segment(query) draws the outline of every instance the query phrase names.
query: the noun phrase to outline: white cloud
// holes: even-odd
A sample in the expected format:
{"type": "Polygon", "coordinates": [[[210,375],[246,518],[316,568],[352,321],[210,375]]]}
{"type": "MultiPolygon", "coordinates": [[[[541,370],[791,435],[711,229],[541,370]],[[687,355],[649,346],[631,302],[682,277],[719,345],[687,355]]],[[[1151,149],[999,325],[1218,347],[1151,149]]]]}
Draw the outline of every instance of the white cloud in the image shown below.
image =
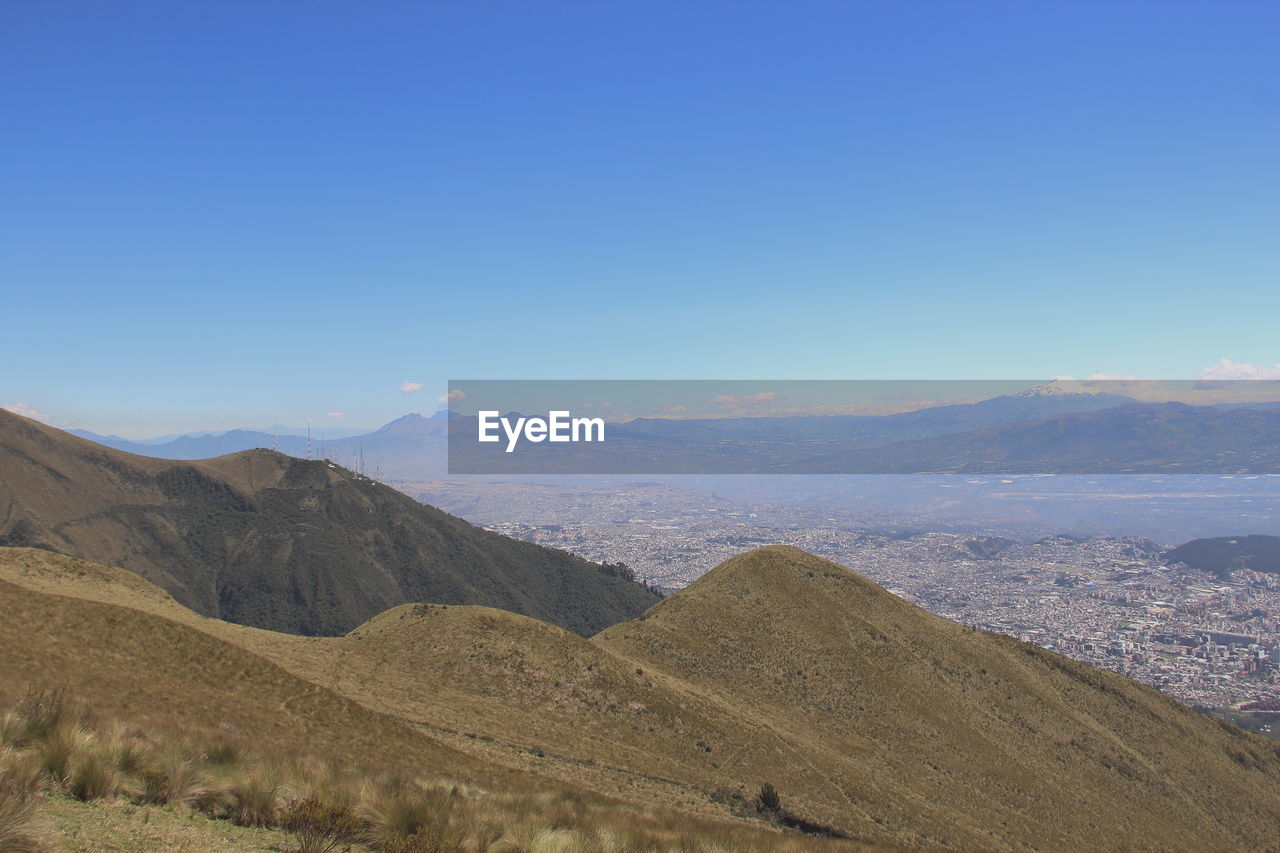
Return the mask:
{"type": "Polygon", "coordinates": [[[1201,370],[1197,378],[1212,380],[1271,380],[1280,379],[1280,363],[1272,367],[1258,366],[1247,363],[1236,363],[1224,357],[1217,363],[1201,370]]]}
{"type": "Polygon", "coordinates": [[[453,389],[445,395],[438,398],[437,401],[439,405],[446,407],[450,406],[455,403],[459,403],[466,398],[466,394],[459,389],[453,389]]]}
{"type": "Polygon", "coordinates": [[[423,386],[420,382],[406,381],[401,385],[399,390],[403,393],[407,394],[411,394],[421,389],[423,386]]]}
{"type": "Polygon", "coordinates": [[[332,412],[327,414],[327,418],[334,420],[341,420],[346,417],[345,413],[340,411],[332,412]]]}
{"type": "Polygon", "coordinates": [[[0,407],[6,410],[25,417],[46,422],[49,420],[49,415],[38,410],[24,402],[17,402],[13,403],[0,405],[0,407]]]}

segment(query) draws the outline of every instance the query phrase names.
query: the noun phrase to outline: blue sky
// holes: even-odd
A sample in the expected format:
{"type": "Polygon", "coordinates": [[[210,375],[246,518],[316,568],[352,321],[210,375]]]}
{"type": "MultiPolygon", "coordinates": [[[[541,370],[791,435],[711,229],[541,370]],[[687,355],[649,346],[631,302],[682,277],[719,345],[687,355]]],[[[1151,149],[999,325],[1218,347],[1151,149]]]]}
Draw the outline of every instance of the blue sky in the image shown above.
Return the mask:
{"type": "Polygon", "coordinates": [[[873,2],[117,3],[14,0],[0,5],[0,279],[4,309],[0,404],[23,404],[58,423],[132,435],[323,419],[372,426],[410,410],[432,411],[449,378],[981,378],[1108,374],[1189,378],[1224,359],[1264,367],[1280,362],[1280,63],[1280,5],[1273,2],[873,2]]]}

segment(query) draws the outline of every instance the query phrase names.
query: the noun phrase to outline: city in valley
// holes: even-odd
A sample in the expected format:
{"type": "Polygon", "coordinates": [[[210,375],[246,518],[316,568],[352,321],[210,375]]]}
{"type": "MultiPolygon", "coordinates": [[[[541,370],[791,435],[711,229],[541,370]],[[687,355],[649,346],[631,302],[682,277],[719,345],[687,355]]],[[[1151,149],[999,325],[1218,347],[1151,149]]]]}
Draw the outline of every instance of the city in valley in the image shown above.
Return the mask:
{"type": "Polygon", "coordinates": [[[1014,636],[1152,685],[1195,707],[1280,709],[1280,575],[1239,569],[1225,578],[1162,559],[1166,548],[1143,536],[1090,536],[1055,534],[1012,526],[979,534],[959,529],[936,532],[905,523],[902,513],[854,512],[827,507],[735,503],[706,493],[649,484],[590,489],[539,485],[436,482],[400,487],[415,496],[507,535],[571,551],[591,560],[625,564],[650,584],[669,589],[683,587],[725,559],[761,544],[790,544],[838,562],[936,614],[975,627],[1014,636]]]}

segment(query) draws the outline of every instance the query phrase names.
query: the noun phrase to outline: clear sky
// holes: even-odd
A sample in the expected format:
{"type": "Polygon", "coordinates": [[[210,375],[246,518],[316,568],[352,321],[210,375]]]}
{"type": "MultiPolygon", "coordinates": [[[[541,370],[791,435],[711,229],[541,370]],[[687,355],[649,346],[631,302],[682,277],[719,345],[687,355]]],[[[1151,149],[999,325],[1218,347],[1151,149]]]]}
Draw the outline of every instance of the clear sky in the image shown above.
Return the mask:
{"type": "Polygon", "coordinates": [[[24,404],[55,422],[132,436],[315,419],[372,427],[407,411],[433,411],[448,378],[981,378],[1108,374],[1188,378],[1224,360],[1267,368],[1280,360],[1280,2],[709,2],[225,2],[0,2],[0,405],[24,404]]]}

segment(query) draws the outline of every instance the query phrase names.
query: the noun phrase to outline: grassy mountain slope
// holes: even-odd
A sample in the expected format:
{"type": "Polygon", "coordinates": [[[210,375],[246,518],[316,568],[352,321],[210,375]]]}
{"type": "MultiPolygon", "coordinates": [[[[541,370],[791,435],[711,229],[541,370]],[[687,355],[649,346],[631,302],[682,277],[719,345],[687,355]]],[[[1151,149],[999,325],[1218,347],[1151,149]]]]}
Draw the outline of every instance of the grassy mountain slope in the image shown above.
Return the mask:
{"type": "MultiPolygon", "coordinates": [[[[790,548],[765,548],[734,558],[636,620],[609,628],[594,641],[617,655],[750,709],[785,741],[802,745],[814,771],[785,781],[820,820],[863,816],[884,829],[966,848],[1016,846],[1021,838],[1051,849],[1264,849],[1273,844],[1280,811],[1280,755],[1274,745],[1199,715],[1153,689],[1014,640],[970,630],[927,613],[837,565],[790,548]]],[[[793,769],[781,754],[774,774],[780,778],[793,769]]]]}
{"type": "Polygon", "coordinates": [[[159,460],[110,450],[0,409],[0,545],[40,547],[132,570],[167,590],[191,609],[240,623],[305,634],[338,634],[397,604],[421,600],[494,606],[526,614],[587,634],[643,611],[658,598],[639,585],[601,574],[592,564],[568,554],[488,532],[327,462],[301,460],[258,449],[194,463],[159,460]]]}
{"type": "MultiPolygon", "coordinates": [[[[473,774],[490,780],[517,778],[441,745],[400,721],[371,710],[294,675],[246,649],[195,628],[138,609],[39,591],[15,583],[14,560],[5,548],[0,576],[0,645],[0,680],[6,693],[20,691],[26,684],[73,685],[77,695],[102,713],[126,717],[142,724],[215,731],[226,726],[251,733],[283,749],[315,750],[352,764],[409,770],[426,766],[449,768],[460,775],[473,774]]],[[[27,570],[67,558],[28,551],[27,570]]],[[[96,575],[100,567],[80,563],[80,570],[96,575]]],[[[95,579],[102,586],[129,579],[95,579]]],[[[127,587],[115,593],[127,599],[127,587]]]]}
{"type": "Polygon", "coordinates": [[[769,781],[794,815],[878,844],[978,850],[1047,849],[1266,850],[1280,818],[1280,758],[1275,745],[1191,711],[1152,689],[1016,641],[967,629],[926,613],[842,567],[791,548],[770,547],[736,557],[643,615],[588,639],[520,615],[473,606],[404,605],[381,614],[344,637],[296,638],[199,617],[121,573],[19,548],[0,553],[0,577],[30,590],[127,604],[242,649],[321,690],[408,723],[476,763],[529,773],[658,807],[725,818],[739,801],[715,789],[752,793],[769,781]]]}
{"type": "MultiPolygon", "coordinates": [[[[65,685],[100,716],[203,736],[230,729],[277,753],[324,757],[339,766],[373,773],[456,780],[489,789],[494,797],[556,795],[594,789],[616,804],[614,821],[639,820],[714,838],[717,826],[750,849],[790,849],[766,822],[735,815],[727,805],[684,787],[638,777],[638,783],[583,773],[577,785],[572,773],[547,772],[550,762],[531,754],[527,746],[509,750],[487,736],[471,737],[448,726],[452,718],[436,719],[431,709],[481,703],[471,691],[450,691],[444,682],[418,677],[415,683],[394,682],[424,709],[413,715],[394,714],[393,704],[360,687],[368,682],[395,678],[395,672],[371,670],[378,654],[429,650],[376,646],[402,632],[390,629],[413,605],[398,608],[366,625],[352,638],[300,637],[237,625],[195,614],[132,573],[35,549],[0,547],[0,645],[14,653],[0,656],[0,700],[14,700],[27,685],[65,685]],[[357,700],[324,686],[322,679],[343,684],[357,700]],[[337,672],[350,664],[366,668],[354,674],[337,672]],[[334,654],[344,642],[350,644],[350,654],[334,654]]],[[[510,619],[533,630],[511,637],[516,643],[535,637],[555,637],[571,648],[589,646],[589,641],[562,629],[500,610],[465,606],[432,609],[482,617],[479,626],[493,628],[510,619]]],[[[873,849],[860,845],[831,845],[791,838],[805,849],[873,849]]],[[[496,697],[501,695],[502,667],[494,665],[484,672],[496,697]]],[[[555,736],[572,740],[574,732],[565,726],[555,736]]],[[[557,656],[564,648],[549,647],[548,656],[557,656]]],[[[547,750],[563,748],[548,739],[547,750]]]]}
{"type": "MultiPolygon", "coordinates": [[[[697,745],[712,732],[720,745],[742,739],[742,722],[720,703],[708,703],[661,678],[642,677],[629,662],[619,660],[582,637],[552,625],[500,610],[475,606],[403,605],[377,617],[345,637],[301,637],[242,626],[195,614],[132,573],[32,549],[0,548],[0,581],[61,601],[82,601],[141,613],[203,634],[277,666],[309,684],[405,722],[481,765],[508,768],[644,803],[722,819],[731,815],[727,804],[714,802],[709,793],[731,781],[716,768],[722,757],[697,745]]],[[[760,763],[769,761],[771,746],[747,747],[760,763]]],[[[83,642],[108,643],[87,630],[79,634],[83,642]]],[[[84,673],[76,669],[71,675],[77,683],[84,673]]],[[[128,670],[118,658],[111,667],[128,670]]],[[[747,778],[751,791],[761,783],[747,778]]],[[[213,708],[217,699],[201,696],[213,708]]]]}

